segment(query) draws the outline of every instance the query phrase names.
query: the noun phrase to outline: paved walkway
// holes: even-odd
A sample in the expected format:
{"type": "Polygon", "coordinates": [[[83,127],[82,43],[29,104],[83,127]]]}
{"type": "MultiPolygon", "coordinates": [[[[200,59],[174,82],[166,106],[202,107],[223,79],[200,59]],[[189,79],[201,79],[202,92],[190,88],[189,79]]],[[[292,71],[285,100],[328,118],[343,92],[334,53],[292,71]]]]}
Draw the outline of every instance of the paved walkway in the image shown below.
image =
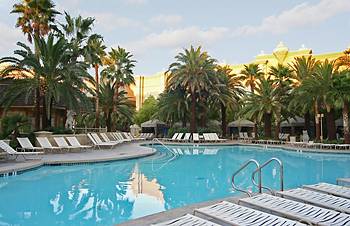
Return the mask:
{"type": "MultiPolygon", "coordinates": [[[[45,164],[49,165],[52,164],[82,163],[97,162],[112,161],[117,160],[137,158],[152,155],[155,153],[151,148],[140,146],[142,144],[146,142],[138,142],[136,143],[127,143],[119,145],[112,149],[100,150],[87,150],[80,152],[69,153],[59,154],[50,154],[40,155],[41,159],[29,160],[24,161],[20,155],[17,161],[10,161],[0,162],[0,174],[10,173],[16,171],[21,171],[41,166],[45,164]]],[[[39,158],[34,156],[33,158],[39,158]]]]}

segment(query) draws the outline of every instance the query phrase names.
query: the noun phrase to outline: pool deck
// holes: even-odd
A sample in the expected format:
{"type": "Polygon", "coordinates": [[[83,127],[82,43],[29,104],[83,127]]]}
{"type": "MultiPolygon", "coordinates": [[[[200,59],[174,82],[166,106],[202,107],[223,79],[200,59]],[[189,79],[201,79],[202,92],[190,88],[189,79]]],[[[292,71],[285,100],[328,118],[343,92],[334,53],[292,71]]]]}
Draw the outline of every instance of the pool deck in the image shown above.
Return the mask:
{"type": "Polygon", "coordinates": [[[239,199],[246,197],[248,197],[244,195],[239,196],[231,197],[215,200],[209,201],[193,204],[178,208],[173,209],[150,215],[133,220],[127,221],[123,223],[119,224],[116,225],[121,226],[148,226],[152,224],[158,223],[177,218],[184,215],[189,213],[193,214],[193,211],[196,209],[214,204],[223,201],[227,201],[235,203],[237,203],[239,199]]]}
{"type": "Polygon", "coordinates": [[[69,164],[78,163],[88,163],[101,162],[122,160],[127,159],[131,159],[149,156],[155,154],[155,151],[148,147],[141,146],[140,144],[144,144],[145,142],[136,142],[130,143],[121,144],[111,149],[98,150],[92,149],[79,152],[66,153],[54,154],[46,154],[37,156],[33,156],[33,160],[27,160],[25,162],[21,156],[19,156],[17,161],[12,160],[0,162],[0,174],[4,174],[27,170],[39,167],[43,165],[69,164]]]}

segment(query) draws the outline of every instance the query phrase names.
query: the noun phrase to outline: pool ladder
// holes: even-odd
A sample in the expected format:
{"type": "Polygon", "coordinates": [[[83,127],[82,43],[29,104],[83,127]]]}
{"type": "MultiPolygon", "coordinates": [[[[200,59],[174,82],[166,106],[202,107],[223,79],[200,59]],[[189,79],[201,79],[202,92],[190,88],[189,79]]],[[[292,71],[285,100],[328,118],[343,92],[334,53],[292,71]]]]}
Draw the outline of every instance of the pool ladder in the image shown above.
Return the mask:
{"type": "Polygon", "coordinates": [[[248,195],[248,196],[252,196],[252,192],[248,190],[244,190],[235,185],[235,177],[244,169],[250,165],[253,164],[257,167],[255,169],[252,173],[251,180],[254,186],[258,187],[258,193],[262,193],[263,189],[267,190],[272,194],[276,193],[275,192],[274,190],[268,187],[262,185],[262,169],[268,165],[276,161],[279,166],[280,172],[279,171],[280,179],[280,191],[284,191],[284,184],[283,163],[280,159],[276,158],[272,158],[260,165],[258,161],[254,159],[250,159],[247,161],[232,175],[231,182],[233,189],[244,193],[248,195]],[[255,177],[256,174],[258,174],[258,183],[256,182],[255,177]]]}

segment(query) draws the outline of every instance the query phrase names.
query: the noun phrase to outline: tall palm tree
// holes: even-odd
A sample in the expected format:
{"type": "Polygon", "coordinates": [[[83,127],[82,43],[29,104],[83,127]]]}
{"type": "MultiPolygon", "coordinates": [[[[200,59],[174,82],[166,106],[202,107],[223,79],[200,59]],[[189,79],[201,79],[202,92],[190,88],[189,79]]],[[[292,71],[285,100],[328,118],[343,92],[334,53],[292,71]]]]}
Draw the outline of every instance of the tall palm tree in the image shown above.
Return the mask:
{"type": "Polygon", "coordinates": [[[99,120],[99,96],[98,98],[99,92],[99,66],[102,65],[102,61],[106,54],[105,51],[106,47],[103,43],[103,39],[99,36],[93,35],[88,38],[87,44],[84,49],[84,56],[85,60],[88,64],[93,66],[95,71],[96,92],[95,103],[95,127],[98,128],[100,127],[99,120]]]}
{"type": "Polygon", "coordinates": [[[171,90],[166,90],[162,93],[160,95],[158,99],[158,107],[157,118],[164,121],[168,122],[171,125],[177,121],[181,121],[183,127],[186,127],[186,123],[188,118],[188,102],[186,93],[184,89],[178,88],[177,89],[171,90]]]}
{"type": "Polygon", "coordinates": [[[241,111],[241,114],[245,115],[251,118],[255,118],[259,123],[263,118],[264,124],[264,133],[265,137],[271,137],[272,133],[272,118],[280,108],[281,102],[278,93],[278,89],[273,85],[273,81],[263,78],[261,78],[258,84],[254,93],[250,92],[243,100],[243,107],[241,111]]]}
{"type": "Polygon", "coordinates": [[[335,140],[336,138],[335,114],[334,105],[334,100],[329,94],[329,93],[332,89],[332,81],[334,74],[335,70],[334,61],[329,61],[326,59],[325,61],[317,65],[315,69],[314,84],[318,89],[317,88],[317,92],[322,98],[321,103],[325,106],[327,114],[326,116],[328,137],[329,140],[335,140]]]}
{"type": "MultiPolygon", "coordinates": [[[[16,27],[20,27],[23,33],[26,35],[29,42],[32,43],[34,37],[39,38],[44,36],[48,34],[52,28],[56,30],[55,21],[55,16],[60,13],[54,9],[55,7],[54,3],[50,0],[23,0],[22,3],[14,4],[11,13],[20,14],[17,20],[16,27]]],[[[35,93],[35,109],[34,113],[35,117],[35,129],[39,129],[40,125],[40,99],[41,99],[39,87],[37,87],[35,93]]],[[[37,48],[34,44],[35,53],[38,58],[37,48]]],[[[39,77],[37,77],[37,83],[40,83],[39,77]]]]}
{"type": "MultiPolygon", "coordinates": [[[[300,87],[303,82],[307,79],[312,77],[314,74],[316,65],[319,63],[316,59],[311,56],[307,57],[304,56],[300,57],[296,57],[292,64],[289,65],[293,72],[292,76],[293,80],[293,87],[300,87]]],[[[315,105],[314,100],[311,96],[306,94],[303,92],[299,92],[299,89],[294,89],[292,93],[293,98],[291,98],[290,107],[296,109],[301,110],[304,115],[304,119],[305,123],[304,128],[306,130],[310,133],[310,109],[314,108],[315,105]]],[[[320,133],[320,124],[318,123],[317,114],[315,114],[316,138],[319,139],[320,133]]]]}
{"type": "Polygon", "coordinates": [[[23,0],[22,3],[14,4],[11,13],[19,14],[19,17],[17,19],[16,27],[20,27],[23,33],[26,35],[29,42],[32,43],[34,36],[44,36],[48,34],[53,27],[54,29],[55,16],[60,13],[54,9],[56,5],[50,0],[23,0]]]}
{"type": "Polygon", "coordinates": [[[349,114],[350,92],[350,71],[349,69],[338,72],[336,72],[336,75],[332,78],[333,82],[333,88],[329,94],[330,94],[331,98],[335,100],[335,105],[342,108],[343,123],[344,133],[344,143],[349,144],[350,142],[349,121],[349,114]]]}
{"type": "Polygon", "coordinates": [[[79,106],[88,106],[89,101],[83,91],[90,91],[83,81],[91,78],[87,72],[87,66],[84,62],[72,61],[72,53],[68,50],[69,46],[65,39],[61,37],[56,40],[54,35],[50,34],[47,39],[43,38],[34,37],[34,41],[37,48],[39,59],[35,53],[33,53],[29,47],[22,43],[17,44],[24,49],[15,51],[15,54],[23,59],[13,58],[9,57],[1,59],[0,62],[8,62],[12,63],[1,72],[5,79],[11,79],[12,84],[3,96],[2,101],[9,105],[15,100],[21,96],[30,94],[39,87],[44,109],[43,120],[43,128],[49,127],[51,123],[53,103],[62,101],[68,107],[72,109],[79,110],[79,106]],[[13,72],[20,73],[21,77],[19,80],[13,72]]]}
{"type": "MultiPolygon", "coordinates": [[[[123,48],[119,47],[117,49],[111,48],[111,50],[105,58],[104,56],[104,63],[106,66],[101,72],[103,78],[111,80],[113,82],[114,94],[114,102],[116,102],[120,93],[120,88],[134,84],[135,84],[135,80],[133,74],[133,70],[135,66],[136,61],[132,59],[134,56],[123,48]]],[[[118,110],[117,109],[115,104],[114,111],[118,110]]]]}
{"type": "Polygon", "coordinates": [[[107,79],[102,79],[100,85],[99,91],[100,105],[106,122],[107,130],[111,132],[113,122],[121,116],[125,117],[130,121],[132,120],[133,108],[132,104],[128,98],[126,91],[120,90],[117,98],[114,98],[115,94],[115,87],[117,84],[111,80],[107,79]]]}
{"type": "Polygon", "coordinates": [[[84,18],[81,16],[73,17],[66,12],[65,13],[65,24],[60,23],[62,30],[60,33],[61,35],[68,39],[68,41],[70,44],[71,49],[73,53],[73,56],[75,59],[82,55],[86,54],[85,47],[87,44],[86,42],[88,41],[90,37],[93,39],[103,38],[99,35],[95,34],[90,35],[95,19],[91,17],[84,18]]]}
{"type": "Polygon", "coordinates": [[[264,74],[258,64],[250,64],[248,65],[244,65],[244,69],[240,72],[242,76],[242,80],[244,80],[244,84],[246,87],[250,87],[250,91],[253,92],[254,92],[256,85],[257,82],[264,74]]]}
{"type": "Polygon", "coordinates": [[[208,91],[215,84],[217,79],[215,75],[216,60],[210,57],[207,52],[203,52],[200,47],[195,48],[191,45],[190,49],[185,49],[183,53],[179,53],[179,54],[175,56],[176,62],[172,63],[166,73],[168,75],[167,80],[167,85],[169,89],[184,88],[189,95],[191,99],[190,106],[191,117],[190,118],[190,128],[191,132],[196,132],[197,128],[196,116],[197,114],[196,108],[197,104],[197,100],[199,100],[201,96],[202,92],[208,91]]]}
{"type": "Polygon", "coordinates": [[[228,65],[222,66],[218,65],[217,70],[218,84],[215,84],[215,88],[210,91],[209,99],[213,105],[219,105],[221,114],[221,122],[222,136],[225,137],[227,130],[227,109],[232,109],[237,108],[240,99],[243,94],[243,88],[241,82],[240,76],[233,74],[232,69],[228,65]]]}
{"type": "Polygon", "coordinates": [[[286,106],[288,102],[289,97],[291,90],[291,82],[292,84],[291,78],[292,70],[287,66],[281,65],[283,64],[277,64],[279,65],[270,67],[269,75],[273,82],[273,85],[276,87],[278,95],[279,100],[281,104],[277,106],[275,117],[275,131],[274,135],[275,139],[278,139],[280,131],[280,125],[282,117],[282,113],[284,106],[286,106]]]}

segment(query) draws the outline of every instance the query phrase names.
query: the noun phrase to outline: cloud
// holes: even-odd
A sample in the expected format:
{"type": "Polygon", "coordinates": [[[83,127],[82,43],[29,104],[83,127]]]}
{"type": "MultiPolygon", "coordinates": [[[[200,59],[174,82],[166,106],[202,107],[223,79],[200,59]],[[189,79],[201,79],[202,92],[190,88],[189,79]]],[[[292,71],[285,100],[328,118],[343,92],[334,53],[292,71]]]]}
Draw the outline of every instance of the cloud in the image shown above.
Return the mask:
{"type": "Polygon", "coordinates": [[[20,28],[11,27],[4,23],[0,22],[1,37],[0,42],[0,53],[5,54],[12,54],[13,52],[13,50],[17,49],[16,44],[19,41],[23,42],[25,40],[24,36],[20,30],[20,28]]]}
{"type": "Polygon", "coordinates": [[[108,31],[112,31],[118,28],[141,27],[141,23],[131,18],[126,17],[118,16],[112,13],[102,12],[104,13],[84,12],[83,15],[93,17],[97,20],[95,20],[96,25],[108,31]]]}
{"type": "Polygon", "coordinates": [[[150,23],[155,25],[164,24],[162,25],[172,26],[177,25],[182,22],[183,19],[182,16],[178,15],[168,15],[160,14],[160,15],[153,17],[149,20],[150,23]]]}
{"type": "Polygon", "coordinates": [[[304,27],[308,27],[316,25],[338,14],[350,11],[350,0],[321,0],[319,3],[312,5],[308,3],[304,3],[297,5],[291,9],[284,11],[278,15],[274,15],[267,17],[263,19],[260,25],[256,26],[242,26],[234,30],[233,33],[234,36],[249,35],[253,35],[259,33],[268,32],[272,33],[277,34],[285,33],[294,28],[304,27]]]}
{"type": "Polygon", "coordinates": [[[124,0],[124,3],[128,5],[143,5],[147,3],[149,1],[147,0],[124,0]]]}
{"type": "Polygon", "coordinates": [[[187,47],[190,45],[206,45],[219,40],[223,38],[229,31],[229,29],[224,27],[214,27],[204,30],[194,26],[181,29],[164,30],[163,32],[159,33],[153,33],[146,36],[140,40],[128,43],[125,46],[135,52],[141,54],[146,51],[150,49],[159,49],[164,48],[175,49],[187,47]]]}

